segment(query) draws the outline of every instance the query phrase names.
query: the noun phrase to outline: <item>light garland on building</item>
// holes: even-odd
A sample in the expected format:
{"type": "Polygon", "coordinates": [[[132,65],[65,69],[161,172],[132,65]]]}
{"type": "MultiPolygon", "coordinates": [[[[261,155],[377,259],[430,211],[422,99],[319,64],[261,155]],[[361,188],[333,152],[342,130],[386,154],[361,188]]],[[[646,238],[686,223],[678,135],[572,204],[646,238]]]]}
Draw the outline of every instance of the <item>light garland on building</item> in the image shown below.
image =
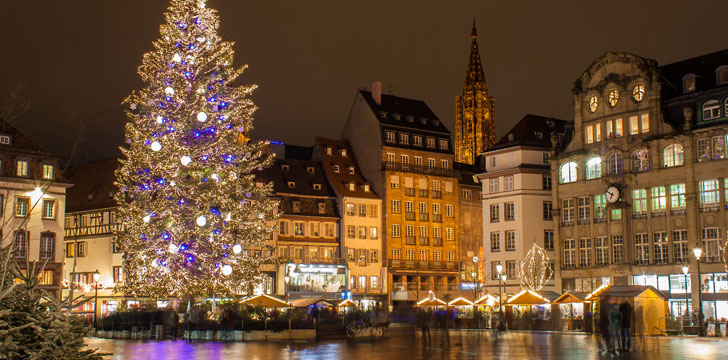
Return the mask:
{"type": "Polygon", "coordinates": [[[540,291],[554,275],[550,265],[550,260],[544,249],[537,244],[534,244],[522,261],[520,266],[521,270],[521,274],[520,279],[522,288],[533,291],[540,291]]]}
{"type": "Polygon", "coordinates": [[[266,142],[238,141],[252,130],[252,115],[256,108],[249,96],[257,86],[235,86],[231,84],[246,68],[233,68],[233,43],[222,41],[217,32],[219,21],[216,11],[205,7],[203,0],[172,0],[153,51],[145,54],[138,72],[145,84],[142,90],[133,92],[124,102],[128,119],[125,132],[127,145],[122,151],[121,167],[116,172],[116,184],[121,190],[115,196],[124,225],[123,230],[116,233],[121,247],[126,254],[124,262],[125,284],[116,290],[136,295],[159,298],[211,294],[226,296],[252,288],[261,281],[260,266],[271,259],[272,251],[261,251],[262,256],[251,256],[240,248],[273,250],[265,243],[277,224],[276,202],[270,199],[271,185],[257,186],[254,172],[270,165],[272,161],[266,142]]]}

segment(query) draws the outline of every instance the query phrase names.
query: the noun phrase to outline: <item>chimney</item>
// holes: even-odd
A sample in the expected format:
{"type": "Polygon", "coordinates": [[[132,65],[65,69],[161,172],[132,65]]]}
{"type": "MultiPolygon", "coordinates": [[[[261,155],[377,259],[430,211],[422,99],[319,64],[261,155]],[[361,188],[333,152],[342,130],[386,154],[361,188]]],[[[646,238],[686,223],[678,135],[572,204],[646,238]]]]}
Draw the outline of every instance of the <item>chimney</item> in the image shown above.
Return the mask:
{"type": "Polygon", "coordinates": [[[382,81],[374,81],[372,84],[372,96],[377,105],[381,105],[382,81]]]}

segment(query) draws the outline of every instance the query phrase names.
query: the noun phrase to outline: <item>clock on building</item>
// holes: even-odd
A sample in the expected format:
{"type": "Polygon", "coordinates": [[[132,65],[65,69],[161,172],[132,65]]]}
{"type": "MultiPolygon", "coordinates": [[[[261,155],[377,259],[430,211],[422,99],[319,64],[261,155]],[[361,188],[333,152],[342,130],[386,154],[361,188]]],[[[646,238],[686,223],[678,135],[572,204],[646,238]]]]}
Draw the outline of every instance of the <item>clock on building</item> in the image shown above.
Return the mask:
{"type": "Polygon", "coordinates": [[[611,185],[606,189],[605,193],[605,197],[607,202],[611,204],[615,203],[619,200],[621,196],[619,187],[615,185],[611,185]]]}

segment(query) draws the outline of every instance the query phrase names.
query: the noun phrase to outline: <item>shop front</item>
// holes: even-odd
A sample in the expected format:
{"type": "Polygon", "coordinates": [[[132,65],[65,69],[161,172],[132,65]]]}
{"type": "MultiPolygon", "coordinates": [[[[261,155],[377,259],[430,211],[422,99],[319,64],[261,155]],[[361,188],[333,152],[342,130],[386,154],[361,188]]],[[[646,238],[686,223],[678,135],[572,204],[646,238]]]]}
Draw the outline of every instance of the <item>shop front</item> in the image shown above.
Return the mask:
{"type": "Polygon", "coordinates": [[[346,267],[342,265],[314,264],[298,264],[288,263],[285,268],[285,290],[289,299],[336,299],[336,294],[346,290],[346,267]]]}

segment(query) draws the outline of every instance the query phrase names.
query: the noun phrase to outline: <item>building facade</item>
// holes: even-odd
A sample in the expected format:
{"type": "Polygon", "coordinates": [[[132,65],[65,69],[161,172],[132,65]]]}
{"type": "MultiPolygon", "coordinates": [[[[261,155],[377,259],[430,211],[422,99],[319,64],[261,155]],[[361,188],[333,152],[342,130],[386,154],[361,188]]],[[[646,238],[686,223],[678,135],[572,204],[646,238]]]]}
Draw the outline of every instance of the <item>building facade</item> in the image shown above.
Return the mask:
{"type": "Polygon", "coordinates": [[[346,260],[348,272],[348,287],[353,299],[365,308],[386,302],[386,285],[383,281],[386,277],[386,266],[383,267],[381,225],[381,200],[374,191],[370,183],[363,177],[353,152],[346,141],[317,138],[313,153],[313,159],[321,162],[327,179],[337,198],[337,208],[342,220],[339,225],[341,244],[340,252],[346,260]]]}
{"type": "Polygon", "coordinates": [[[456,96],[455,103],[455,161],[472,165],[476,163],[476,157],[496,142],[495,99],[489,96],[482,63],[478,48],[477,35],[477,30],[474,23],[471,35],[471,48],[462,95],[456,96]]]}
{"type": "Polygon", "coordinates": [[[385,239],[383,250],[386,254],[388,272],[387,287],[390,301],[415,301],[427,296],[429,290],[433,290],[438,296],[457,293],[458,281],[458,241],[456,231],[459,216],[458,201],[458,184],[453,172],[454,160],[450,133],[424,102],[390,95],[381,95],[381,83],[374,83],[371,92],[362,90],[358,92],[341,137],[350,143],[365,178],[371,181],[374,192],[382,197],[382,235],[385,239]]]}
{"type": "Polygon", "coordinates": [[[684,315],[688,309],[697,310],[699,288],[703,293],[703,307],[706,318],[728,317],[728,280],[722,254],[726,236],[726,196],[728,168],[725,164],[728,102],[728,51],[723,51],[659,67],[656,61],[627,53],[607,53],[594,61],[577,80],[573,91],[574,117],[573,137],[558,145],[552,163],[554,213],[558,288],[585,293],[604,283],[652,285],[668,295],[671,315],[684,315]],[[702,249],[700,278],[693,250],[697,247],[702,249]],[[684,265],[690,266],[686,277],[681,270],[684,265]]]}
{"type": "Polygon", "coordinates": [[[458,253],[461,286],[460,291],[461,295],[474,298],[479,298],[483,285],[486,280],[483,261],[483,228],[481,190],[480,180],[476,177],[480,170],[476,166],[455,162],[455,173],[459,187],[458,199],[459,219],[456,234],[459,244],[458,253]]]}
{"type": "Polygon", "coordinates": [[[26,275],[34,274],[40,278],[40,288],[59,295],[62,276],[64,235],[63,230],[63,221],[65,210],[66,190],[70,185],[66,184],[59,171],[57,158],[50,155],[16,129],[0,119],[0,207],[2,219],[2,246],[10,246],[12,253],[21,269],[26,275]]]}
{"type": "MultiPolygon", "coordinates": [[[[550,259],[554,260],[554,231],[551,213],[552,205],[552,185],[549,160],[551,153],[551,135],[562,136],[566,121],[528,114],[521,119],[499,142],[483,153],[487,171],[477,176],[481,180],[483,196],[482,204],[484,251],[487,283],[486,287],[490,293],[499,293],[498,285],[504,284],[506,293],[514,294],[521,290],[521,263],[534,244],[543,248],[550,259]],[[499,282],[499,277],[504,272],[507,278],[505,283],[499,282]],[[495,268],[499,263],[502,267],[500,275],[495,268]]],[[[553,290],[553,280],[546,284],[545,290],[553,290]]]]}

